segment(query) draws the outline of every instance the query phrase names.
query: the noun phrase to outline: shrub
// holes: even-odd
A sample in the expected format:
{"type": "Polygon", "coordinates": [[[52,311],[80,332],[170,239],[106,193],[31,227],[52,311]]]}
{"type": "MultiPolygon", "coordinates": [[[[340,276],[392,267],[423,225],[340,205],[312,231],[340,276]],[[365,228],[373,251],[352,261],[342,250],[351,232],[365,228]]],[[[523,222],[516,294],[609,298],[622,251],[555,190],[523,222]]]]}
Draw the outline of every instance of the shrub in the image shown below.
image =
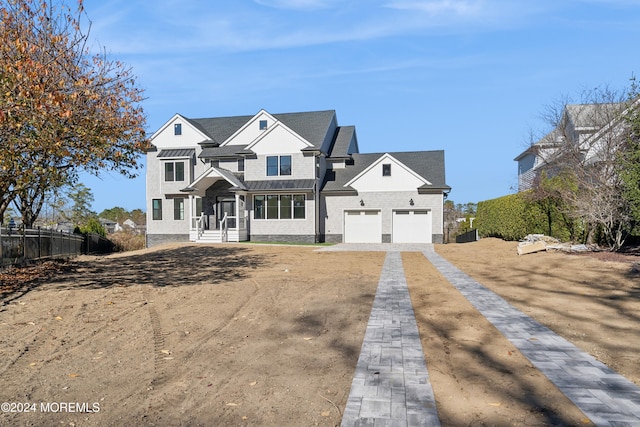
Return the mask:
{"type": "Polygon", "coordinates": [[[117,232],[109,235],[109,239],[114,243],[115,247],[115,251],[120,252],[130,251],[137,250],[145,248],[146,244],[144,235],[137,234],[131,232],[123,231],[121,232],[117,232]]]}

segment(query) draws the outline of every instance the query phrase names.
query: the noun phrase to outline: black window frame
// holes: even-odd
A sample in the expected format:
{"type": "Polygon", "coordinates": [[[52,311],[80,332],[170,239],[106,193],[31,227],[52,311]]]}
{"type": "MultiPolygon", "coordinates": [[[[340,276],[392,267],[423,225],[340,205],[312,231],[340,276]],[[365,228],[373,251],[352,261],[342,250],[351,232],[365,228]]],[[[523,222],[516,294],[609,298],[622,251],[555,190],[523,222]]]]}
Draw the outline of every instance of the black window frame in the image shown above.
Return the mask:
{"type": "Polygon", "coordinates": [[[306,195],[298,193],[292,193],[288,194],[259,194],[253,195],[254,205],[253,204],[254,220],[306,220],[306,195]],[[283,215],[283,208],[289,211],[283,215]]]}
{"type": "Polygon", "coordinates": [[[174,198],[174,220],[184,220],[185,218],[185,198],[174,198]]]}
{"type": "Polygon", "coordinates": [[[185,182],[185,161],[173,161],[171,162],[165,162],[164,173],[164,182],[185,182]]]}
{"type": "Polygon", "coordinates": [[[178,136],[182,135],[182,128],[181,123],[178,123],[174,124],[174,135],[176,136],[178,136]]]}
{"type": "Polygon", "coordinates": [[[152,199],[152,220],[162,220],[162,199],[152,199]]]}
{"type": "Polygon", "coordinates": [[[391,176],[391,164],[382,164],[382,176],[391,176]]]}

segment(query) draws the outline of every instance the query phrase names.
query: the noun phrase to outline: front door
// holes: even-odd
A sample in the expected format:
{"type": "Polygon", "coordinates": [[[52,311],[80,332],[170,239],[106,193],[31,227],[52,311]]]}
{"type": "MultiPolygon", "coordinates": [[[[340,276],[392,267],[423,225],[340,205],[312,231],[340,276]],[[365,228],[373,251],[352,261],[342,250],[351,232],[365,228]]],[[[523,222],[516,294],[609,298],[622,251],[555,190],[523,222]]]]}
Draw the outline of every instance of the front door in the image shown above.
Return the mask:
{"type": "Polygon", "coordinates": [[[235,200],[223,200],[219,201],[218,221],[220,221],[225,217],[225,213],[227,217],[234,217],[227,220],[227,228],[236,228],[236,204],[235,200]]]}

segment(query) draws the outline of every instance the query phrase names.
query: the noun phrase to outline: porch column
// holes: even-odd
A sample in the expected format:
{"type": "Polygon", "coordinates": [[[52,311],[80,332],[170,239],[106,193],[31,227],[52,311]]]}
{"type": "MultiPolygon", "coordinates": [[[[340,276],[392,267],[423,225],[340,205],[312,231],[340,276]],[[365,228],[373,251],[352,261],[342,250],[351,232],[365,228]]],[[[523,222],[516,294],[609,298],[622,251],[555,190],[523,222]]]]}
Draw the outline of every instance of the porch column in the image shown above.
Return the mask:
{"type": "Polygon", "coordinates": [[[188,211],[189,211],[188,215],[189,227],[190,230],[194,229],[194,226],[192,218],[195,216],[194,197],[192,194],[189,194],[189,207],[188,211]]]}
{"type": "Polygon", "coordinates": [[[240,213],[240,196],[237,191],[235,194],[235,213],[236,221],[235,219],[236,226],[239,230],[240,228],[240,218],[241,220],[240,213]]]}

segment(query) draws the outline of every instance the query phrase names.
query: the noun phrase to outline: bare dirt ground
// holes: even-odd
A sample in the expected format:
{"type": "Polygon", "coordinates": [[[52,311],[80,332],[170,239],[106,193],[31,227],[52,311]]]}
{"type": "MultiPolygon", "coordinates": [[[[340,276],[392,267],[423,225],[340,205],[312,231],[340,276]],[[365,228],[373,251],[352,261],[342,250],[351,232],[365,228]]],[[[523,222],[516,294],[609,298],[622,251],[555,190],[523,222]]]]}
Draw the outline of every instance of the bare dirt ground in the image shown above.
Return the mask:
{"type": "Polygon", "coordinates": [[[312,248],[245,245],[211,246],[191,245],[105,257],[87,257],[70,263],[65,272],[17,293],[6,295],[0,311],[0,402],[36,403],[35,412],[0,414],[1,425],[159,425],[338,425],[348,394],[385,254],[314,253],[312,248]],[[78,402],[97,412],[69,413],[67,408],[52,414],[63,402],[78,402]],[[54,403],[43,409],[40,404],[54,403]]]}
{"type": "MultiPolygon", "coordinates": [[[[339,425],[348,395],[385,253],[317,252],[308,247],[245,245],[202,246],[180,245],[102,257],[83,257],[38,275],[38,280],[15,286],[0,275],[0,402],[16,402],[14,408],[29,412],[0,412],[0,425],[271,425],[286,426],[339,425]]],[[[587,425],[591,422],[552,385],[431,266],[420,253],[404,253],[403,262],[443,426],[587,425]]],[[[515,255],[515,243],[486,239],[473,244],[435,246],[439,253],[526,312],[640,385],[640,283],[637,268],[627,261],[620,263],[554,253],[515,255]]]]}
{"type": "MultiPolygon", "coordinates": [[[[535,368],[432,267],[420,261],[421,254],[404,254],[404,265],[440,416],[444,425],[502,426],[507,425],[591,425],[590,421],[535,368]]],[[[520,256],[516,254],[517,243],[491,239],[484,239],[476,243],[442,245],[436,246],[436,251],[468,274],[524,312],[544,324],[640,386],[640,275],[637,267],[638,257],[624,257],[599,254],[592,256],[545,252],[520,256]],[[595,258],[613,258],[618,262],[604,261],[595,258]]]]}

